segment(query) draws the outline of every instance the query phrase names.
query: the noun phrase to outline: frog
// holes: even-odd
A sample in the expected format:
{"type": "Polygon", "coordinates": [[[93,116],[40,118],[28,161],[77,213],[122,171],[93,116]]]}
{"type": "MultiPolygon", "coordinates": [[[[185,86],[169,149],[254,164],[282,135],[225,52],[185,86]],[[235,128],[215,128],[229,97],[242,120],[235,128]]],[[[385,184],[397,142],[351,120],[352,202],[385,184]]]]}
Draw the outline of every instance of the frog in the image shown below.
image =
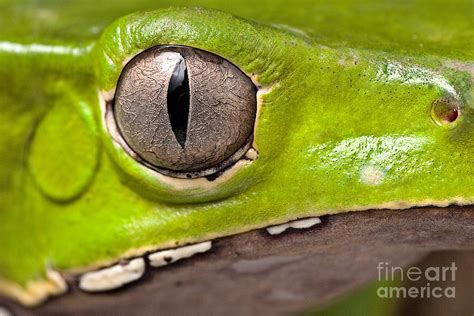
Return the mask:
{"type": "Polygon", "coordinates": [[[474,108],[472,3],[460,1],[452,4],[418,1],[408,4],[337,1],[328,3],[241,1],[230,4],[223,1],[166,2],[160,1],[115,2],[98,6],[84,0],[70,6],[54,1],[44,4],[5,2],[1,15],[0,68],[4,89],[0,92],[1,122],[0,294],[31,307],[66,291],[69,276],[77,276],[80,288],[91,292],[113,289],[140,279],[145,268],[156,267],[209,250],[213,239],[271,226],[270,233],[280,233],[288,227],[306,227],[318,223],[319,216],[372,209],[403,209],[426,206],[470,205],[474,200],[474,108]],[[227,105],[227,112],[211,111],[192,112],[213,102],[227,105]],[[173,116],[169,103],[180,104],[183,96],[189,101],[173,116]],[[163,114],[149,113],[147,103],[164,109],[163,114]],[[436,20],[440,16],[448,16],[448,21],[436,20]],[[426,16],[415,15],[423,8],[426,16]]]}

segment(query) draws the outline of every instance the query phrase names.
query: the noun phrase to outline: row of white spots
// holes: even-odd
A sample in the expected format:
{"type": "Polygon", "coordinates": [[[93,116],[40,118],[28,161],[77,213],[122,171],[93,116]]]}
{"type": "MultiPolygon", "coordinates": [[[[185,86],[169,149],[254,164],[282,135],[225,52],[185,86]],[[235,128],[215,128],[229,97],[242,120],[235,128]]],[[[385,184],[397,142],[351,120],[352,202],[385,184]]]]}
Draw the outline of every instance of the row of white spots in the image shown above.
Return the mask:
{"type": "MultiPolygon", "coordinates": [[[[142,258],[136,258],[124,263],[120,263],[110,267],[99,270],[86,273],[80,277],[79,284],[80,289],[87,292],[97,292],[106,291],[119,288],[142,277],[145,271],[145,260],[142,258]]],[[[174,249],[160,251],[150,254],[148,258],[152,267],[159,267],[167,265],[177,261],[181,259],[190,257],[198,253],[202,253],[210,250],[212,245],[211,241],[208,241],[174,249]]]]}

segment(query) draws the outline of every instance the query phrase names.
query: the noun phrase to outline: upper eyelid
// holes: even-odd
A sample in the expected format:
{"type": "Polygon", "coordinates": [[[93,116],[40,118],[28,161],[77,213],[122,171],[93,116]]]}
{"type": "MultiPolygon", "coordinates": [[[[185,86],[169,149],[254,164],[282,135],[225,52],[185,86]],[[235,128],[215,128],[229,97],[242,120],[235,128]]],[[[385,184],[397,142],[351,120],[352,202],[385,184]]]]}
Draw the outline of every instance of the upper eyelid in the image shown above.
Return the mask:
{"type": "Polygon", "coordinates": [[[266,71],[270,80],[277,74],[285,72],[278,69],[284,67],[284,40],[286,35],[282,33],[282,40],[269,39],[272,32],[281,32],[277,30],[252,24],[223,12],[209,11],[209,14],[202,14],[202,9],[181,9],[164,10],[147,13],[136,13],[119,19],[106,28],[94,50],[95,70],[100,90],[107,91],[114,89],[123,68],[131,59],[140,53],[154,46],[167,45],[181,45],[195,47],[216,54],[235,64],[249,75],[255,73],[264,76],[266,71]],[[235,32],[229,32],[228,25],[230,24],[235,32]],[[215,21],[227,22],[227,24],[219,23],[215,21]]]}

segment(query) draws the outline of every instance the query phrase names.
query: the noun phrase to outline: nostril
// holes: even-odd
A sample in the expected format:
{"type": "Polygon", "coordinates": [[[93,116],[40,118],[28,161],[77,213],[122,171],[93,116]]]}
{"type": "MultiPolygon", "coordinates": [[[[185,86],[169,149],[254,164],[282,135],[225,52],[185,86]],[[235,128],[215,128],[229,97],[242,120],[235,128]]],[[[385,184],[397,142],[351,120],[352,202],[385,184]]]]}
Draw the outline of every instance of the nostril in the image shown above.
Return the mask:
{"type": "Polygon", "coordinates": [[[431,112],[431,116],[433,120],[436,124],[441,126],[446,125],[450,125],[454,123],[458,118],[460,113],[458,104],[453,100],[445,98],[436,99],[432,104],[431,112]]]}

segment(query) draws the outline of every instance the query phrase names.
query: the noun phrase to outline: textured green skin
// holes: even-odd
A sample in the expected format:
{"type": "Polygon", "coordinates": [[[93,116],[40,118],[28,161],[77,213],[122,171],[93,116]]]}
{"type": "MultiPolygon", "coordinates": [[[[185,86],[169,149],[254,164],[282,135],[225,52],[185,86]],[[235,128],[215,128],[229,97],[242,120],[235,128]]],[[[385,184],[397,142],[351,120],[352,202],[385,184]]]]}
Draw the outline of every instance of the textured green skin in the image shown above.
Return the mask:
{"type": "MultiPolygon", "coordinates": [[[[166,247],[214,238],[303,217],[384,206],[391,202],[404,202],[403,207],[430,202],[436,204],[449,202],[470,203],[474,200],[474,120],[472,80],[468,73],[446,67],[446,60],[458,60],[469,65],[474,58],[473,23],[469,13],[469,2],[441,6],[434,3],[427,10],[422,2],[395,5],[368,3],[359,6],[349,3],[286,6],[288,2],[255,5],[254,1],[225,5],[226,0],[203,3],[263,23],[251,22],[216,11],[182,8],[132,14],[109,24],[124,14],[158,7],[156,3],[89,5],[84,1],[61,9],[56,2],[43,11],[34,6],[2,4],[0,24],[0,77],[9,86],[0,92],[1,213],[0,230],[0,277],[21,284],[44,277],[46,266],[65,271],[107,260],[117,260],[128,250],[144,246],[166,247]],[[258,159],[243,168],[227,182],[211,190],[177,190],[158,182],[121,151],[114,148],[101,123],[98,92],[113,89],[124,63],[142,50],[158,44],[179,44],[201,48],[228,59],[249,75],[256,74],[259,85],[273,90],[264,96],[255,133],[255,144],[259,153],[258,159]],[[435,125],[430,118],[431,103],[447,92],[433,84],[385,80],[376,74],[396,60],[406,71],[416,64],[436,72],[458,92],[463,116],[454,130],[435,125]],[[379,185],[368,185],[359,176],[368,165],[385,171],[385,177],[379,185]],[[265,23],[286,24],[307,31],[305,35],[284,26],[271,26],[265,23]],[[57,48],[49,53],[31,43],[57,48]],[[13,49],[5,42],[22,44],[23,50],[13,49]],[[413,41],[412,26],[421,29],[413,41]],[[417,20],[414,13],[422,9],[425,15],[417,20]],[[346,24],[336,21],[342,15],[346,24]]],[[[415,74],[429,81],[435,77],[426,72],[415,74]]],[[[404,73],[402,80],[408,80],[414,73],[404,73]]]]}

